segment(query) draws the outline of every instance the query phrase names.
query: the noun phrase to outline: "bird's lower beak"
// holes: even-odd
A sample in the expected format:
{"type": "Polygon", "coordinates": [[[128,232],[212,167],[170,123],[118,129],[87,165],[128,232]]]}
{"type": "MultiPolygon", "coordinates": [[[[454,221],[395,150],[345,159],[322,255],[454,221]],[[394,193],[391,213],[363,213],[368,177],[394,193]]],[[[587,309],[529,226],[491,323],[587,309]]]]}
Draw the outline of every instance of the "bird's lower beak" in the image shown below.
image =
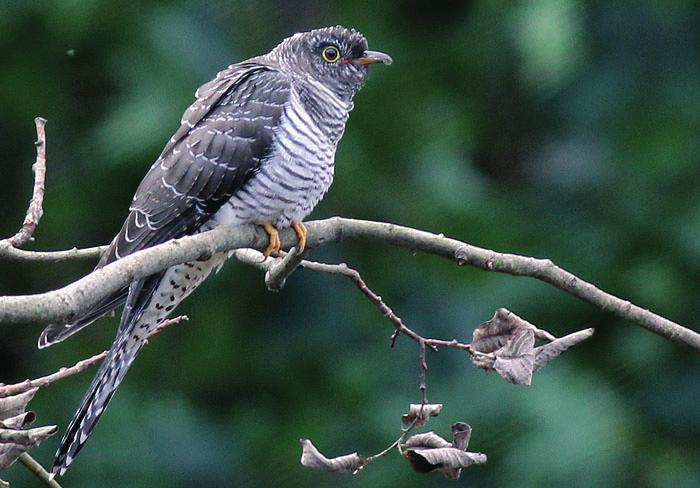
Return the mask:
{"type": "Polygon", "coordinates": [[[363,65],[374,64],[380,63],[385,65],[389,65],[393,62],[392,58],[388,55],[382,52],[366,50],[363,56],[354,59],[353,61],[363,65]]]}

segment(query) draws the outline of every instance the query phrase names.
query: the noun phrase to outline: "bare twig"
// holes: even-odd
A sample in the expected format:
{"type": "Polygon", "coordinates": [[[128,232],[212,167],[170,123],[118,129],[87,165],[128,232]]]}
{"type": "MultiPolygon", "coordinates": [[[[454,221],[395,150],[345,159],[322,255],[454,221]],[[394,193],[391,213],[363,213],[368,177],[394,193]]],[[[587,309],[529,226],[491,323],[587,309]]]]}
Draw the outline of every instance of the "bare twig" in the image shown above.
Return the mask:
{"type": "MultiPolygon", "coordinates": [[[[339,274],[348,277],[368,299],[378,307],[382,313],[395,327],[395,331],[391,338],[393,348],[396,338],[402,333],[423,347],[427,347],[436,352],[439,347],[446,347],[459,349],[470,352],[469,344],[460,342],[455,339],[447,340],[424,337],[405,325],[403,321],[384,301],[381,296],[375,293],[366,283],[357,270],[349,267],[344,263],[338,264],[329,264],[305,260],[301,264],[302,268],[333,274],[339,274]]],[[[420,363],[421,368],[427,368],[425,361],[425,355],[420,363]]]]}
{"type": "Polygon", "coordinates": [[[277,262],[267,270],[265,277],[265,284],[270,291],[279,291],[284,285],[288,276],[300,265],[309,251],[308,248],[301,252],[299,252],[297,247],[294,247],[277,262]]]}
{"type": "Polygon", "coordinates": [[[34,121],[36,126],[37,138],[36,144],[37,153],[36,160],[33,166],[33,170],[35,174],[35,178],[32,197],[22,226],[18,232],[7,240],[10,246],[15,247],[19,247],[32,239],[32,235],[38,224],[43,214],[43,201],[45,190],[46,160],[46,140],[45,129],[46,119],[37,116],[34,121]]]}
{"type": "Polygon", "coordinates": [[[106,356],[108,351],[104,351],[89,358],[80,361],[73,366],[69,367],[65,367],[54,373],[37,379],[31,380],[28,379],[22,382],[10,385],[0,384],[0,398],[18,394],[36,388],[44,387],[58,380],[79,373],[88,368],[102,361],[106,356]]]}
{"type": "Polygon", "coordinates": [[[50,474],[35,460],[27,453],[25,452],[18,458],[20,462],[40,480],[41,480],[44,485],[51,488],[62,488],[55,480],[52,474],[50,474]]]}
{"type": "Polygon", "coordinates": [[[0,259],[9,261],[28,262],[45,262],[52,263],[66,261],[66,260],[89,259],[97,260],[100,256],[109,246],[99,246],[79,249],[75,247],[67,250],[51,251],[32,251],[20,249],[12,246],[8,239],[6,240],[0,240],[0,259]]]}
{"type": "Polygon", "coordinates": [[[409,431],[404,431],[399,438],[397,438],[394,442],[384,449],[378,453],[368,457],[366,460],[368,464],[373,461],[388,454],[390,451],[398,447],[399,445],[404,439],[408,432],[409,431]]]}
{"type": "MultiPolygon", "coordinates": [[[[35,388],[40,388],[45,387],[56,381],[79,373],[90,367],[100,363],[106,356],[109,351],[104,351],[89,358],[80,361],[70,367],[65,367],[52,374],[32,380],[28,379],[19,383],[8,385],[0,384],[0,398],[19,394],[35,388]]],[[[183,315],[166,320],[150,333],[147,337],[149,339],[159,334],[168,327],[189,319],[186,315],[183,315]]]]}
{"type": "Polygon", "coordinates": [[[421,408],[420,413],[422,416],[423,410],[427,402],[427,387],[426,378],[428,366],[427,367],[426,352],[426,340],[419,341],[419,376],[420,382],[419,386],[421,393],[421,408]]]}

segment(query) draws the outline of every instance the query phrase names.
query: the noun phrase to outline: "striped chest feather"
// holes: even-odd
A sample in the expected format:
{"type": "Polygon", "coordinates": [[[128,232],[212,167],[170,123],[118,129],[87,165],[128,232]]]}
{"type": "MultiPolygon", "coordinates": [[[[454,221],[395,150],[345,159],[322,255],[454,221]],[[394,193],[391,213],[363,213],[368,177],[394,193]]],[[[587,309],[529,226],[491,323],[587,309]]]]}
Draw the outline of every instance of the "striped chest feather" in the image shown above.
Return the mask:
{"type": "Polygon", "coordinates": [[[313,209],[328,190],[333,180],[335,151],[344,130],[351,104],[338,99],[324,87],[306,83],[292,89],[283,114],[276,128],[272,151],[262,162],[247,184],[233,195],[230,199],[217,213],[212,223],[232,225],[260,222],[271,222],[281,227],[302,221],[313,209]]]}

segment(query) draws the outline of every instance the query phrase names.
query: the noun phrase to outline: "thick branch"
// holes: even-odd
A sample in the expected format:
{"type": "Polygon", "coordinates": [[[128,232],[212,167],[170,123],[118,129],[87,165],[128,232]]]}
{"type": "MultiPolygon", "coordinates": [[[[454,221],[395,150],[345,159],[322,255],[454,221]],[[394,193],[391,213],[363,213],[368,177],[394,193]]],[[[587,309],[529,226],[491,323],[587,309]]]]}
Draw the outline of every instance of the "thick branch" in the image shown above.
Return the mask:
{"type": "MultiPolygon", "coordinates": [[[[528,276],[541,280],[599,308],[635,323],[657,334],[700,351],[700,334],[606,292],[560,268],[549,260],[496,252],[439,235],[393,224],[335,217],[330,219],[306,223],[308,231],[307,246],[313,248],[346,240],[360,240],[383,243],[448,258],[460,265],[469,265],[480,269],[520,276],[528,276]]],[[[0,323],[64,321],[93,305],[103,297],[125,286],[133,280],[144,277],[176,264],[239,248],[265,249],[268,237],[262,229],[250,225],[236,228],[222,226],[204,233],[186,237],[144,250],[113,263],[61,289],[37,295],[10,297],[0,297],[0,323]]],[[[283,248],[288,249],[296,244],[298,238],[292,229],[280,232],[283,248]]]]}

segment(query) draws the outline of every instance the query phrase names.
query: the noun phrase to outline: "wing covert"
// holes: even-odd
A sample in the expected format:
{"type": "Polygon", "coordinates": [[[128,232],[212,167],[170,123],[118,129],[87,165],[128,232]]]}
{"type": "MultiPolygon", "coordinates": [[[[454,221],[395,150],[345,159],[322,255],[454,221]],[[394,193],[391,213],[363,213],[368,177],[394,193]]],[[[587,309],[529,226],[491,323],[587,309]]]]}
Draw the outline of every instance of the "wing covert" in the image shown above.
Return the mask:
{"type": "Polygon", "coordinates": [[[272,68],[258,64],[244,63],[230,67],[196,92],[197,100],[185,113],[180,127],[142,181],[133,199],[127,219],[100,262],[99,266],[147,247],[195,232],[238,189],[242,187],[271,149],[275,130],[289,96],[290,82],[285,76],[272,68]]]}

